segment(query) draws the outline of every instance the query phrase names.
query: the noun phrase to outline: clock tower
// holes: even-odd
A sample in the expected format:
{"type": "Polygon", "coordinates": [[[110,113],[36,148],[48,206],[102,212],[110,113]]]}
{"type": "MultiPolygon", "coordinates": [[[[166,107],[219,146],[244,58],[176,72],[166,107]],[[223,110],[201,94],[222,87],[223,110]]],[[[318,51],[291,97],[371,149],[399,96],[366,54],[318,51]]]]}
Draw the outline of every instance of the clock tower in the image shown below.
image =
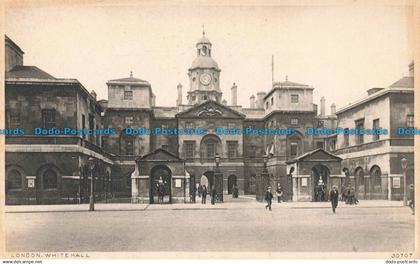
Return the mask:
{"type": "Polygon", "coordinates": [[[188,92],[187,98],[190,105],[202,103],[208,100],[212,100],[221,103],[222,93],[220,89],[219,82],[220,70],[217,63],[211,56],[212,49],[211,51],[212,43],[206,38],[204,30],[203,35],[196,45],[197,51],[197,58],[193,62],[188,72],[190,83],[190,89],[188,92]]]}

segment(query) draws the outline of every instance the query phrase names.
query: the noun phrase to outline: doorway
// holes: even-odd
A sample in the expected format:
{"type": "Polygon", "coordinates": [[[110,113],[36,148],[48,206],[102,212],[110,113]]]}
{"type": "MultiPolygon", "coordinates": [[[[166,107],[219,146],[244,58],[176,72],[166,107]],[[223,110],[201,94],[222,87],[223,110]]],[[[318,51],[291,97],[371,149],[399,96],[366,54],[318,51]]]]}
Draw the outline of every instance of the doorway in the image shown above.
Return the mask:
{"type": "Polygon", "coordinates": [[[154,167],[153,167],[151,171],[150,185],[150,202],[151,204],[159,202],[158,197],[158,189],[161,184],[163,187],[163,203],[171,203],[171,171],[167,166],[163,165],[158,165],[154,167]]]}

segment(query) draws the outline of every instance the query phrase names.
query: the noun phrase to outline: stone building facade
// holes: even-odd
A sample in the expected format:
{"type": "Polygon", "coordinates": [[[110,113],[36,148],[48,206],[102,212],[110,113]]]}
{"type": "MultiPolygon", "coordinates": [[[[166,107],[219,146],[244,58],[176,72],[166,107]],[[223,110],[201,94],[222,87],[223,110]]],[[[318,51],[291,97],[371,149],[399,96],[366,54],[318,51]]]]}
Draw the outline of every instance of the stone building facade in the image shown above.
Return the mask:
{"type": "MultiPolygon", "coordinates": [[[[204,184],[211,188],[215,183],[216,164],[215,157],[220,155],[220,164],[218,168],[222,176],[223,194],[230,194],[234,185],[238,186],[240,195],[255,195],[257,183],[262,175],[265,159],[268,172],[268,183],[274,188],[280,183],[285,190],[286,199],[296,201],[313,200],[314,189],[319,178],[324,178],[328,189],[333,184],[341,184],[347,179],[355,178],[356,168],[371,169],[372,165],[366,165],[367,160],[375,157],[359,155],[354,149],[367,148],[363,144],[342,146],[342,135],[309,135],[305,132],[308,127],[334,129],[338,126],[354,127],[353,120],[360,110],[369,108],[371,103],[384,100],[381,121],[381,126],[388,122],[390,126],[399,126],[400,114],[412,114],[413,96],[412,89],[404,88],[404,95],[384,90],[366,100],[336,112],[335,105],[331,105],[331,115],[325,114],[325,99],[321,98],[319,114],[317,105],[313,103],[313,86],[286,81],[274,83],[268,92],[261,91],[250,97],[249,108],[237,104],[237,92],[240,87],[232,84],[230,105],[224,100],[220,87],[221,70],[213,57],[212,44],[204,34],[196,45],[196,58],[188,70],[189,84],[185,105],[183,101],[183,85],[177,84],[176,107],[156,106],[152,86],[149,82],[132,76],[108,81],[108,100],[97,100],[95,92],[89,92],[77,80],[56,78],[36,67],[23,65],[23,51],[6,36],[6,45],[11,47],[5,51],[16,54],[6,54],[6,61],[13,57],[6,75],[6,98],[7,128],[24,128],[25,135],[6,135],[6,204],[86,203],[90,191],[89,184],[93,177],[95,185],[95,200],[100,201],[119,201],[152,203],[157,202],[156,189],[159,184],[163,184],[165,192],[164,202],[193,202],[191,194],[198,184],[204,184]],[[33,130],[37,127],[47,129],[99,129],[104,133],[94,135],[71,134],[67,135],[35,135],[33,130]],[[398,113],[391,113],[389,105],[391,101],[403,110],[398,113]],[[294,133],[266,134],[268,130],[276,130],[294,133]],[[195,133],[173,134],[174,129],[181,131],[195,131],[195,133]],[[155,133],[139,133],[140,129],[155,131],[155,133]],[[344,167],[349,169],[347,175],[341,171],[344,167]],[[247,130],[251,133],[233,133],[247,130]]],[[[398,140],[392,135],[386,139],[389,148],[405,149],[401,152],[392,152],[385,158],[377,157],[386,163],[387,158],[396,163],[403,153],[410,154],[409,161],[413,162],[412,138],[398,140]]],[[[393,165],[378,162],[372,162],[381,168],[382,185],[401,172],[393,165]]],[[[397,189],[385,194],[388,185],[383,185],[377,195],[360,195],[362,199],[401,199],[397,189]]],[[[373,142],[373,149],[379,143],[373,142]]]]}

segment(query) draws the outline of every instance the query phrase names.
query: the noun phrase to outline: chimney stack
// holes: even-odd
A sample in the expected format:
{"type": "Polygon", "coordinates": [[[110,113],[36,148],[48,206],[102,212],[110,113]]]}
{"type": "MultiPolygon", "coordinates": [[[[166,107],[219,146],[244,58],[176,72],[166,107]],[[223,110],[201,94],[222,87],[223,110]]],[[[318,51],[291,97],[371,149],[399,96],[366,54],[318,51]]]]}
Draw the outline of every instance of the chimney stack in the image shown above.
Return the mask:
{"type": "Polygon", "coordinates": [[[336,113],[336,106],[333,102],[333,104],[331,104],[331,115],[335,115],[336,113]]]}
{"type": "Polygon", "coordinates": [[[235,83],[233,83],[233,86],[231,88],[231,102],[232,106],[236,106],[237,104],[237,87],[235,83]]]}
{"type": "Polygon", "coordinates": [[[154,107],[155,107],[156,101],[156,95],[152,93],[151,102],[151,106],[154,107]]]}
{"type": "Polygon", "coordinates": [[[264,97],[266,96],[266,92],[258,92],[257,95],[257,108],[264,108],[264,97]]]}
{"type": "Polygon", "coordinates": [[[256,108],[255,100],[255,96],[253,94],[250,98],[250,108],[256,108]]]}
{"type": "Polygon", "coordinates": [[[320,104],[320,115],[321,117],[325,117],[325,97],[323,97],[325,96],[321,97],[320,104]]]}
{"type": "Polygon", "coordinates": [[[412,61],[409,65],[409,75],[410,77],[414,77],[414,61],[412,61]]]}
{"type": "Polygon", "coordinates": [[[182,85],[179,83],[177,86],[178,96],[176,101],[176,105],[178,106],[182,105],[182,85]]]}

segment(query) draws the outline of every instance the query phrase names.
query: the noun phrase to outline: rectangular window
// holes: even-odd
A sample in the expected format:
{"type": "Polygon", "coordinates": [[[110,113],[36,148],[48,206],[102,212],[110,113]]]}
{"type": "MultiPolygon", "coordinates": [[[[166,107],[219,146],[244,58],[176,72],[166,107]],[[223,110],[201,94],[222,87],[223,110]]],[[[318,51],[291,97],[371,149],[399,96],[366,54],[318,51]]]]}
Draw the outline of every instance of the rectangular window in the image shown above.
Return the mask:
{"type": "Polygon", "coordinates": [[[414,115],[407,115],[406,124],[407,128],[414,128],[414,115]]]}
{"type": "Polygon", "coordinates": [[[185,158],[188,159],[193,159],[194,157],[195,141],[184,141],[185,147],[185,158]]]}
{"type": "Polygon", "coordinates": [[[133,116],[126,116],[125,119],[125,124],[128,125],[132,125],[133,124],[133,120],[134,120],[133,116]]]}
{"type": "Polygon", "coordinates": [[[42,120],[43,128],[47,129],[50,128],[55,128],[56,126],[56,113],[55,109],[43,109],[42,112],[42,120]]]}
{"type": "Polygon", "coordinates": [[[228,123],[228,129],[235,129],[235,123],[228,123]]]}
{"type": "Polygon", "coordinates": [[[290,146],[290,156],[294,157],[295,156],[297,155],[298,151],[298,144],[296,142],[292,142],[290,146]]]}
{"type": "Polygon", "coordinates": [[[348,135],[349,130],[350,129],[346,128],[345,127],[343,135],[344,137],[344,147],[348,147],[349,145],[349,133],[348,135]]]}
{"type": "Polygon", "coordinates": [[[336,140],[332,140],[331,142],[330,140],[330,151],[335,151],[336,149],[336,140]]]}
{"type": "Polygon", "coordinates": [[[8,127],[6,128],[12,129],[21,127],[20,118],[20,113],[12,112],[8,111],[8,127]]]}
{"type": "Polygon", "coordinates": [[[275,98],[271,97],[271,105],[275,104],[274,103],[274,99],[275,98]]]}
{"type": "Polygon", "coordinates": [[[266,101],[266,109],[268,109],[269,105],[268,101],[267,103],[266,101]]]}
{"type": "Polygon", "coordinates": [[[186,129],[193,129],[194,127],[194,123],[192,122],[186,122],[186,129]]]}
{"type": "Polygon", "coordinates": [[[168,130],[168,125],[166,124],[162,124],[161,128],[163,132],[163,130],[168,130]]]}
{"type": "MultiPolygon", "coordinates": [[[[85,129],[86,125],[85,122],[86,124],[85,116],[86,115],[82,114],[82,129],[85,129]]],[[[86,135],[84,132],[82,135],[83,139],[85,139],[86,135]]]]}
{"type": "Polygon", "coordinates": [[[317,127],[318,128],[324,128],[324,121],[322,120],[318,120],[317,127]]]}
{"type": "MultiPolygon", "coordinates": [[[[359,132],[363,130],[364,128],[364,119],[360,119],[362,120],[358,120],[354,123],[356,123],[356,130],[360,131],[359,132]]],[[[356,134],[356,143],[359,144],[363,144],[364,142],[364,134],[360,134],[360,132],[357,136],[356,134]]]]}
{"type": "Polygon", "coordinates": [[[133,100],[133,91],[124,91],[124,100],[133,100]]]}
{"type": "Polygon", "coordinates": [[[290,121],[291,126],[298,126],[299,125],[299,121],[298,118],[291,118],[290,121]]]}
{"type": "Polygon", "coordinates": [[[127,136],[126,139],[125,149],[126,151],[126,155],[134,155],[134,138],[131,136],[127,136]]]}
{"type": "Polygon", "coordinates": [[[107,147],[108,136],[102,136],[101,139],[101,144],[102,148],[106,149],[107,147]]]}
{"type": "MultiPolygon", "coordinates": [[[[380,124],[379,119],[374,119],[373,122],[372,126],[373,130],[377,130],[380,129],[380,124]]],[[[378,133],[376,133],[372,135],[373,137],[373,141],[376,141],[380,139],[380,134],[378,133]]]]}
{"type": "Polygon", "coordinates": [[[208,142],[206,146],[207,148],[207,158],[209,159],[213,159],[215,157],[216,145],[216,144],[212,142],[208,142]]]}
{"type": "Polygon", "coordinates": [[[227,141],[228,151],[228,157],[229,159],[236,158],[237,156],[238,142],[236,141],[227,141]]]}
{"type": "Polygon", "coordinates": [[[257,150],[256,146],[252,146],[254,145],[250,146],[250,147],[248,155],[250,158],[255,158],[256,156],[256,150],[257,150]]]}
{"type": "Polygon", "coordinates": [[[324,142],[319,141],[317,142],[316,143],[316,148],[319,149],[319,148],[324,149],[324,142]]]}
{"type": "Polygon", "coordinates": [[[299,101],[299,95],[294,95],[296,94],[292,95],[291,96],[291,102],[294,103],[298,103],[299,101]]]}

